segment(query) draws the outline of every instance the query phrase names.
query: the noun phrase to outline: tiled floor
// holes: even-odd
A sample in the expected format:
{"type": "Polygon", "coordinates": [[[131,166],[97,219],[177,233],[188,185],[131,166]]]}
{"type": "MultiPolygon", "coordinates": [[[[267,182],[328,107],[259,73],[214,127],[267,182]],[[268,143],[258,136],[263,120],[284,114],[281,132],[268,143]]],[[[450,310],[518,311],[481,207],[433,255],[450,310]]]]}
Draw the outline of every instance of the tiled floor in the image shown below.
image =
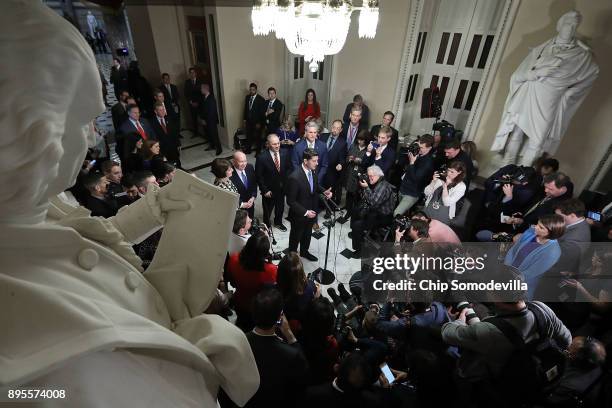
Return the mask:
{"type": "MultiPolygon", "coordinates": [[[[347,259],[339,253],[346,248],[352,249],[350,240],[347,235],[350,230],[349,223],[343,224],[338,223],[332,231],[327,269],[333,272],[336,276],[336,280],[331,286],[336,287],[339,281],[348,286],[348,282],[351,275],[360,269],[360,259],[347,259]]],[[[202,180],[213,183],[214,178],[209,167],[203,167],[211,162],[216,156],[213,151],[205,151],[206,145],[202,145],[203,140],[197,137],[193,138],[190,131],[182,131],[182,139],[181,162],[185,169],[198,169],[193,172],[202,180]]],[[[311,262],[303,259],[306,274],[324,265],[328,228],[322,228],[323,235],[320,239],[312,238],[310,252],[319,258],[318,262],[311,262]]],[[[97,54],[96,58],[104,75],[109,83],[107,87],[108,91],[107,102],[111,106],[117,102],[114,94],[112,85],[109,80],[110,68],[112,61],[110,56],[97,54]]],[[[99,116],[96,120],[97,127],[104,133],[113,132],[112,120],[109,107],[106,112],[99,116]]],[[[273,232],[277,243],[272,248],[279,253],[288,247],[289,232],[283,232],[275,228],[273,232]]],[[[258,195],[255,208],[255,217],[261,219],[262,211],[261,196],[258,195]]],[[[227,157],[232,155],[233,151],[225,147],[220,157],[227,157]]],[[[248,159],[249,163],[255,164],[254,154],[249,154],[248,159]]],[[[111,147],[111,158],[117,160],[113,145],[111,147]]],[[[325,220],[321,216],[318,223],[322,226],[325,220]]],[[[285,221],[286,228],[290,227],[289,221],[285,221]]],[[[288,209],[286,205],[285,217],[288,209]]]]}

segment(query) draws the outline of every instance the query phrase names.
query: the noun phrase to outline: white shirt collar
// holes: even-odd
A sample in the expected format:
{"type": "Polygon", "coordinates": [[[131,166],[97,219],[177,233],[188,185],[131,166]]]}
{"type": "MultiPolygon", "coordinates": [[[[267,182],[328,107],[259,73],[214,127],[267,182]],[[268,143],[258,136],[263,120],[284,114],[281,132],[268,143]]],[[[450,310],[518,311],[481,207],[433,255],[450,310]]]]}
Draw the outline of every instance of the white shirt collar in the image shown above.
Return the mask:
{"type": "Polygon", "coordinates": [[[342,393],[344,393],[344,391],[338,386],[337,385],[337,378],[335,378],[332,383],[332,387],[336,390],[342,393]]]}
{"type": "Polygon", "coordinates": [[[575,222],[566,226],[566,228],[572,227],[581,223],[585,221],[585,219],[583,216],[582,218],[575,222]]]}

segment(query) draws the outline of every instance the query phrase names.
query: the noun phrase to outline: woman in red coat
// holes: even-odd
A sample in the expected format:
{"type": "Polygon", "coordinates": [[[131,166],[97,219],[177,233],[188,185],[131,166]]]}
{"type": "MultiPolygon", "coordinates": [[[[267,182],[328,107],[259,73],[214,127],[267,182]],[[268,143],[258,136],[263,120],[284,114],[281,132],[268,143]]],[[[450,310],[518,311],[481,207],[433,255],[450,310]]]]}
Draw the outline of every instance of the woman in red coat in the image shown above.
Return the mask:
{"type": "Polygon", "coordinates": [[[234,305],[237,315],[236,325],[245,331],[252,330],[254,326],[251,311],[251,303],[259,291],[265,287],[275,285],[277,274],[277,266],[267,261],[270,248],[270,241],[266,234],[262,232],[257,232],[249,238],[243,249],[239,252],[230,255],[227,265],[227,270],[229,281],[236,289],[233,299],[234,305]]]}
{"type": "Polygon", "coordinates": [[[320,106],[316,99],[316,92],[312,89],[307,89],[304,102],[301,102],[298,111],[298,123],[299,127],[298,131],[298,135],[300,138],[304,136],[305,124],[310,121],[320,118],[321,114],[320,110],[320,106]]]}

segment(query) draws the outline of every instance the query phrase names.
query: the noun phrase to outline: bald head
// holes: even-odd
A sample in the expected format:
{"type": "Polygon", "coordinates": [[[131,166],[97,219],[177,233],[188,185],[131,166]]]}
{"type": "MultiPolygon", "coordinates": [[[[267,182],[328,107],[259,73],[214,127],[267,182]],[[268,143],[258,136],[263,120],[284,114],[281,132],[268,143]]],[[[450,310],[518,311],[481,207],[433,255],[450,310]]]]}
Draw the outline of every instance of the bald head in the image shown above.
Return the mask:
{"type": "Polygon", "coordinates": [[[267,138],[267,141],[268,147],[270,151],[278,153],[280,150],[280,142],[279,137],[275,134],[269,134],[267,138]]]}
{"type": "Polygon", "coordinates": [[[232,163],[233,165],[237,170],[244,171],[247,165],[247,159],[246,155],[242,152],[241,151],[237,151],[233,154],[232,163]]]}

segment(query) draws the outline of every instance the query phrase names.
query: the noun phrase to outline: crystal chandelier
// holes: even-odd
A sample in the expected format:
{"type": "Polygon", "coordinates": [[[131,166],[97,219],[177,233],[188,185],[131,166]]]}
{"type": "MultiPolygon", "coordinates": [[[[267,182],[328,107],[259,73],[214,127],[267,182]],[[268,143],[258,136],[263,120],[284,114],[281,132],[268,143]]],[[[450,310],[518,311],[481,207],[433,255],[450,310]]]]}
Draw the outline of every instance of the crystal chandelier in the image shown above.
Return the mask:
{"type": "Polygon", "coordinates": [[[323,61],[325,55],[334,55],[342,49],[346,40],[350,24],[350,18],[353,11],[360,10],[359,25],[359,38],[373,38],[376,34],[379,13],[378,0],[363,0],[362,7],[353,7],[352,0],[255,0],[251,16],[254,35],[266,35],[275,31],[276,38],[284,40],[288,49],[291,53],[304,56],[304,60],[311,63],[310,68],[313,72],[317,70],[319,62],[323,61]]]}

